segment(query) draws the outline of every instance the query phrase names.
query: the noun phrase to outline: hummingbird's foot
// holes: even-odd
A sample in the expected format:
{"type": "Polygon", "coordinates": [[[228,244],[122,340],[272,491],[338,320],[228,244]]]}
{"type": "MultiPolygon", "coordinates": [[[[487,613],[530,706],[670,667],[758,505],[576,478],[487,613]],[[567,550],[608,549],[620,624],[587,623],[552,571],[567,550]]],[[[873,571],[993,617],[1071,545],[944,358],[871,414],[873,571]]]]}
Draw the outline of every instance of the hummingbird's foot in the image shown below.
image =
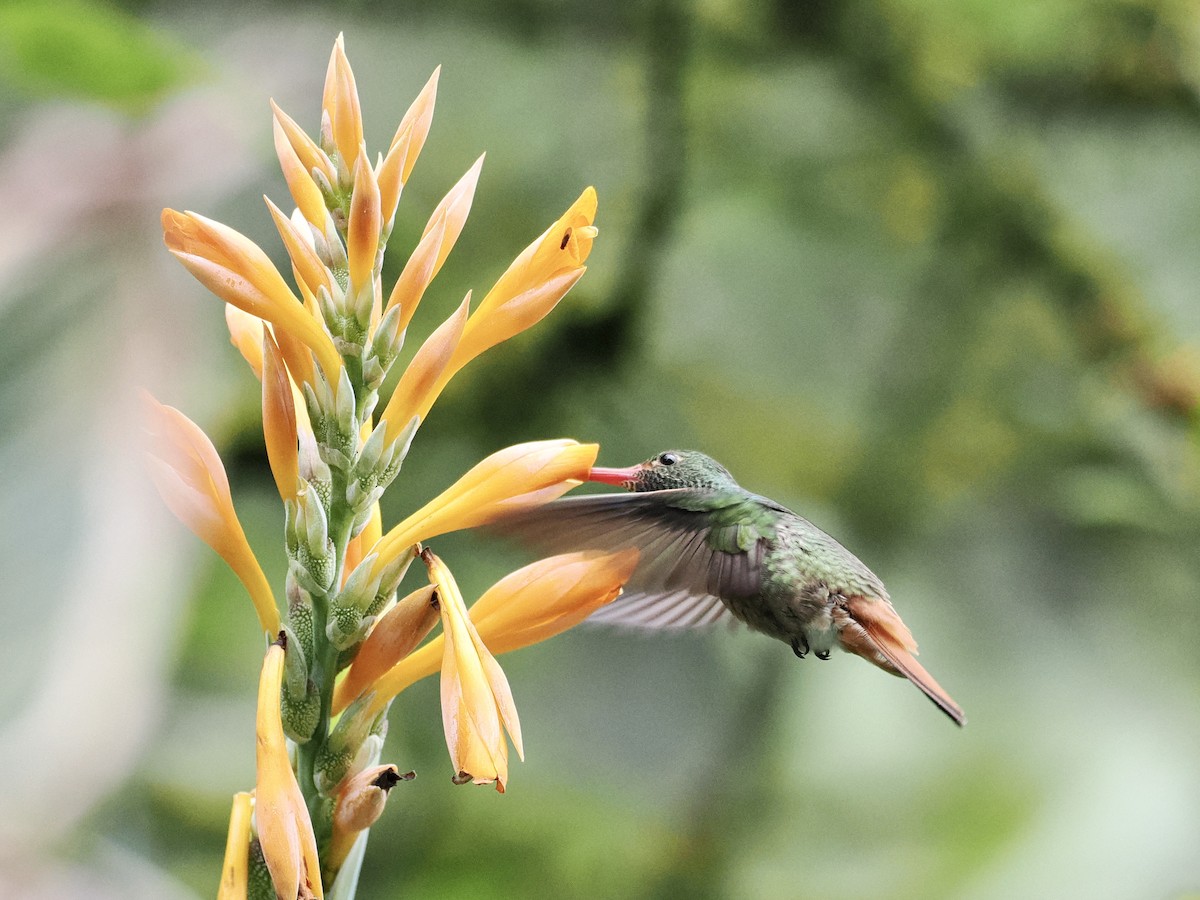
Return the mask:
{"type": "Polygon", "coordinates": [[[831,652],[830,650],[825,650],[823,651],[816,651],[815,655],[821,660],[829,660],[831,652]]]}
{"type": "Polygon", "coordinates": [[[804,659],[809,651],[809,645],[804,635],[799,635],[791,640],[791,646],[796,656],[801,659],[804,659]]]}

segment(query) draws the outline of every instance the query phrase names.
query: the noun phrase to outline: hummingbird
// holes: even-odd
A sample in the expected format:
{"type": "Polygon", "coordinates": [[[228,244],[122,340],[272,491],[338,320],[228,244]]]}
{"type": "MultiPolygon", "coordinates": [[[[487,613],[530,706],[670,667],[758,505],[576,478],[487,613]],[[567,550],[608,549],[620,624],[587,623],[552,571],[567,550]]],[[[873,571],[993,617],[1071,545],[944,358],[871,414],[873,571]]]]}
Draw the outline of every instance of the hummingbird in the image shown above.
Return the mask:
{"type": "Polygon", "coordinates": [[[883,670],[908,679],[960,727],[965,723],[964,712],[915,658],[917,644],[895,610],[881,580],[851,552],[817,526],[778,503],[742,488],[724,466],[705,454],[689,450],[668,450],[629,468],[592,467],[587,480],[626,488],[629,493],[566,498],[497,521],[498,528],[549,551],[638,548],[641,557],[621,596],[592,615],[589,620],[651,629],[692,627],[714,623],[730,616],[756,631],[785,642],[801,660],[810,653],[826,661],[835,647],[861,657],[883,670]]]}

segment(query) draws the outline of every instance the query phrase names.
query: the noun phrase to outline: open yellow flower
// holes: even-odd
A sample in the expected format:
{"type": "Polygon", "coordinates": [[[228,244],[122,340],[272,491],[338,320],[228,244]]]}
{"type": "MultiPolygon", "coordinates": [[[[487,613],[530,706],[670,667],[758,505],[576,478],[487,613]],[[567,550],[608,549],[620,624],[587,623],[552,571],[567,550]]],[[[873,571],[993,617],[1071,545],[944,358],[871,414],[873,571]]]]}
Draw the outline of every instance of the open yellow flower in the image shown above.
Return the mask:
{"type": "Polygon", "coordinates": [[[455,371],[487,349],[530,327],[548,314],[585,271],[584,265],[597,233],[594,223],[597,207],[597,194],[590,186],[553,225],[519,255],[484,298],[471,318],[453,367],[455,371]]]}
{"type": "Polygon", "coordinates": [[[233,506],[225,470],[212,443],[198,426],[176,409],[162,404],[148,394],[144,394],[147,429],[150,439],[148,458],[150,475],[165,503],[177,517],[226,561],[249,592],[262,627],[268,633],[278,632],[280,625],[279,614],[271,588],[248,543],[233,506]]]}
{"type": "MultiPolygon", "coordinates": [[[[390,402],[381,415],[391,437],[399,434],[414,414],[423,419],[455,373],[484,351],[534,325],[546,316],[587,270],[584,264],[597,232],[593,224],[597,206],[596,190],[590,188],[544,233],[517,258],[467,320],[452,348],[446,348],[443,334],[442,348],[452,350],[448,359],[440,362],[436,379],[423,381],[421,395],[416,398],[411,391],[390,402]]],[[[386,307],[401,303],[402,326],[406,326],[422,294],[446,257],[469,211],[471,194],[462,189],[467,176],[442,202],[427,225],[422,240],[397,281],[386,307]]]]}
{"type": "Polygon", "coordinates": [[[268,648],[260,678],[256,724],[256,764],[255,819],[264,858],[279,898],[323,897],[316,842],[308,809],[291,766],[281,720],[280,706],[285,657],[282,633],[279,640],[268,648]]]}
{"type": "Polygon", "coordinates": [[[444,730],[457,783],[495,784],[497,791],[504,793],[508,770],[506,730],[520,758],[524,758],[519,721],[507,679],[480,637],[467,612],[457,585],[447,567],[427,549],[422,555],[428,569],[430,580],[437,586],[445,647],[442,658],[441,694],[444,730]]]}
{"type": "Polygon", "coordinates": [[[211,291],[226,302],[273,324],[277,330],[276,337],[294,375],[299,378],[310,367],[299,353],[290,352],[284,335],[300,342],[312,352],[331,384],[337,383],[342,360],[328,333],[291,291],[268,257],[257,245],[234,230],[197,214],[165,209],[162,215],[165,243],[171,253],[211,291]]]}
{"type": "Polygon", "coordinates": [[[448,532],[485,524],[499,515],[525,503],[544,503],[585,481],[598,452],[598,445],[560,439],[519,444],[498,451],[477,464],[448,489],[397,525],[381,538],[372,551],[376,556],[373,571],[377,573],[417,543],[448,532]]]}
{"type": "MultiPolygon", "coordinates": [[[[538,561],[510,574],[490,588],[470,609],[469,616],[484,644],[496,655],[528,646],[557,635],[580,622],[617,597],[636,566],[639,552],[633,548],[613,553],[587,551],[565,554],[538,561]]],[[[414,652],[393,658],[396,662],[382,675],[372,680],[348,678],[339,685],[334,698],[335,711],[354,701],[356,693],[374,692],[373,707],[380,710],[405,688],[437,671],[445,650],[441,634],[414,652]]]]}

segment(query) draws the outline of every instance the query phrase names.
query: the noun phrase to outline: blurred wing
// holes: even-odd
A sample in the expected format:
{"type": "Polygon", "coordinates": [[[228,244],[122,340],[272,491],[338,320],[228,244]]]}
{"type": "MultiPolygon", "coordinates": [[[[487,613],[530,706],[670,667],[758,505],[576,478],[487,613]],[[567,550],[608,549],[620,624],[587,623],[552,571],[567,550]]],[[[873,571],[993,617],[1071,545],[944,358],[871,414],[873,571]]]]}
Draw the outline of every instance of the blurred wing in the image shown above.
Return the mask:
{"type": "Polygon", "coordinates": [[[727,519],[733,506],[745,502],[745,497],[687,489],[623,494],[610,494],[564,499],[495,522],[494,529],[550,554],[590,548],[611,551],[634,547],[640,551],[640,560],[622,595],[590,617],[592,621],[648,628],[683,628],[711,624],[729,616],[723,600],[754,596],[761,588],[763,545],[760,534],[739,525],[714,524],[714,507],[727,519]]]}

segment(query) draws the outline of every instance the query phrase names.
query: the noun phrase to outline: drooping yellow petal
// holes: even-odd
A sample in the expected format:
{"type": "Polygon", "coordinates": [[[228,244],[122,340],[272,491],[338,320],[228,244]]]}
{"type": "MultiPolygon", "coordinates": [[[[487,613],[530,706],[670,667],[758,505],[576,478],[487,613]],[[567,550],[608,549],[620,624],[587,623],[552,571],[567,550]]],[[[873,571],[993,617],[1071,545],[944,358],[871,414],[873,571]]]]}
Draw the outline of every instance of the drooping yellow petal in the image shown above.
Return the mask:
{"type": "Polygon", "coordinates": [[[260,678],[256,724],[256,766],[255,819],[264,857],[278,897],[294,898],[299,896],[302,884],[317,899],[323,896],[316,842],[308,810],[291,766],[281,720],[280,704],[285,655],[282,636],[268,648],[260,678]]]}
{"type": "Polygon", "coordinates": [[[212,443],[198,426],[176,409],[162,404],[146,393],[144,403],[147,430],[150,441],[147,460],[150,475],[165,503],[178,518],[224,559],[242,582],[250,595],[263,630],[274,634],[279,628],[279,615],[270,586],[250,547],[234,510],[224,469],[212,443]]]}
{"type": "MultiPolygon", "coordinates": [[[[306,220],[319,228],[323,228],[327,210],[323,194],[311,175],[313,167],[305,165],[298,154],[283,123],[287,116],[271,101],[274,113],[273,128],[274,144],[283,174],[296,207],[300,209],[306,220]]],[[[325,155],[313,143],[311,158],[315,159],[317,154],[325,155]]],[[[303,139],[311,145],[310,140],[304,134],[303,139]]]]}
{"type": "Polygon", "coordinates": [[[293,361],[285,344],[284,335],[302,343],[314,354],[330,382],[336,384],[341,364],[341,358],[324,328],[293,294],[264,252],[253,242],[226,226],[194,213],[164,209],[162,219],[166,246],[192,274],[221,299],[275,325],[278,330],[276,338],[291,367],[293,361]]]}
{"type": "Polygon", "coordinates": [[[380,190],[373,171],[366,158],[365,152],[361,152],[354,169],[354,185],[347,229],[347,249],[350,277],[350,291],[351,297],[372,285],[382,225],[380,190]]]}
{"type": "Polygon", "coordinates": [[[282,499],[286,501],[295,498],[300,486],[297,424],[292,384],[284,365],[282,357],[271,335],[264,329],[263,341],[262,406],[264,437],[269,464],[282,499]]]}
{"type": "Polygon", "coordinates": [[[429,132],[435,106],[437,85],[441,69],[439,65],[402,119],[388,151],[376,174],[380,185],[383,220],[390,225],[403,187],[407,182],[429,132]]]}
{"type": "Polygon", "coordinates": [[[443,371],[453,357],[468,317],[470,297],[469,292],[456,311],[426,339],[403,374],[380,418],[387,425],[387,441],[392,442],[416,415],[423,421],[440,392],[433,390],[439,383],[443,371]]]}
{"type": "MultiPolygon", "coordinates": [[[[493,654],[505,653],[545,640],[581,622],[602,606],[616,598],[638,562],[638,550],[630,549],[612,553],[587,551],[565,554],[541,560],[510,574],[490,588],[470,610],[470,616],[480,637],[493,654]]],[[[376,706],[381,710],[400,692],[413,683],[438,671],[444,652],[443,637],[439,635],[401,660],[385,673],[356,689],[354,693],[374,692],[376,706]]],[[[343,707],[355,697],[338,695],[343,707]]]]}
{"type": "Polygon", "coordinates": [[[507,744],[503,732],[510,734],[519,755],[523,756],[519,722],[506,677],[480,638],[468,615],[457,585],[447,567],[428,549],[421,554],[429,571],[430,580],[437,586],[443,629],[442,692],[443,720],[447,744],[456,773],[455,781],[470,780],[477,784],[495,783],[497,790],[503,793],[507,777],[507,744]]]}
{"type": "Polygon", "coordinates": [[[568,438],[519,444],[500,450],[481,461],[452,486],[385,534],[374,548],[377,558],[374,571],[378,572],[413,545],[437,535],[487,523],[513,498],[538,492],[545,497],[549,488],[566,491],[585,480],[598,452],[598,444],[581,444],[568,438]]]}
{"type": "Polygon", "coordinates": [[[385,313],[397,304],[401,305],[401,329],[407,327],[424,293],[448,256],[461,233],[470,211],[484,159],[482,155],[439,203],[426,225],[421,239],[397,281],[384,308],[385,313]]]}
{"type": "Polygon", "coordinates": [[[249,792],[239,792],[234,795],[227,837],[227,842],[218,892],[217,900],[247,900],[249,863],[249,848],[251,836],[251,822],[253,811],[253,798],[249,792]]]}

